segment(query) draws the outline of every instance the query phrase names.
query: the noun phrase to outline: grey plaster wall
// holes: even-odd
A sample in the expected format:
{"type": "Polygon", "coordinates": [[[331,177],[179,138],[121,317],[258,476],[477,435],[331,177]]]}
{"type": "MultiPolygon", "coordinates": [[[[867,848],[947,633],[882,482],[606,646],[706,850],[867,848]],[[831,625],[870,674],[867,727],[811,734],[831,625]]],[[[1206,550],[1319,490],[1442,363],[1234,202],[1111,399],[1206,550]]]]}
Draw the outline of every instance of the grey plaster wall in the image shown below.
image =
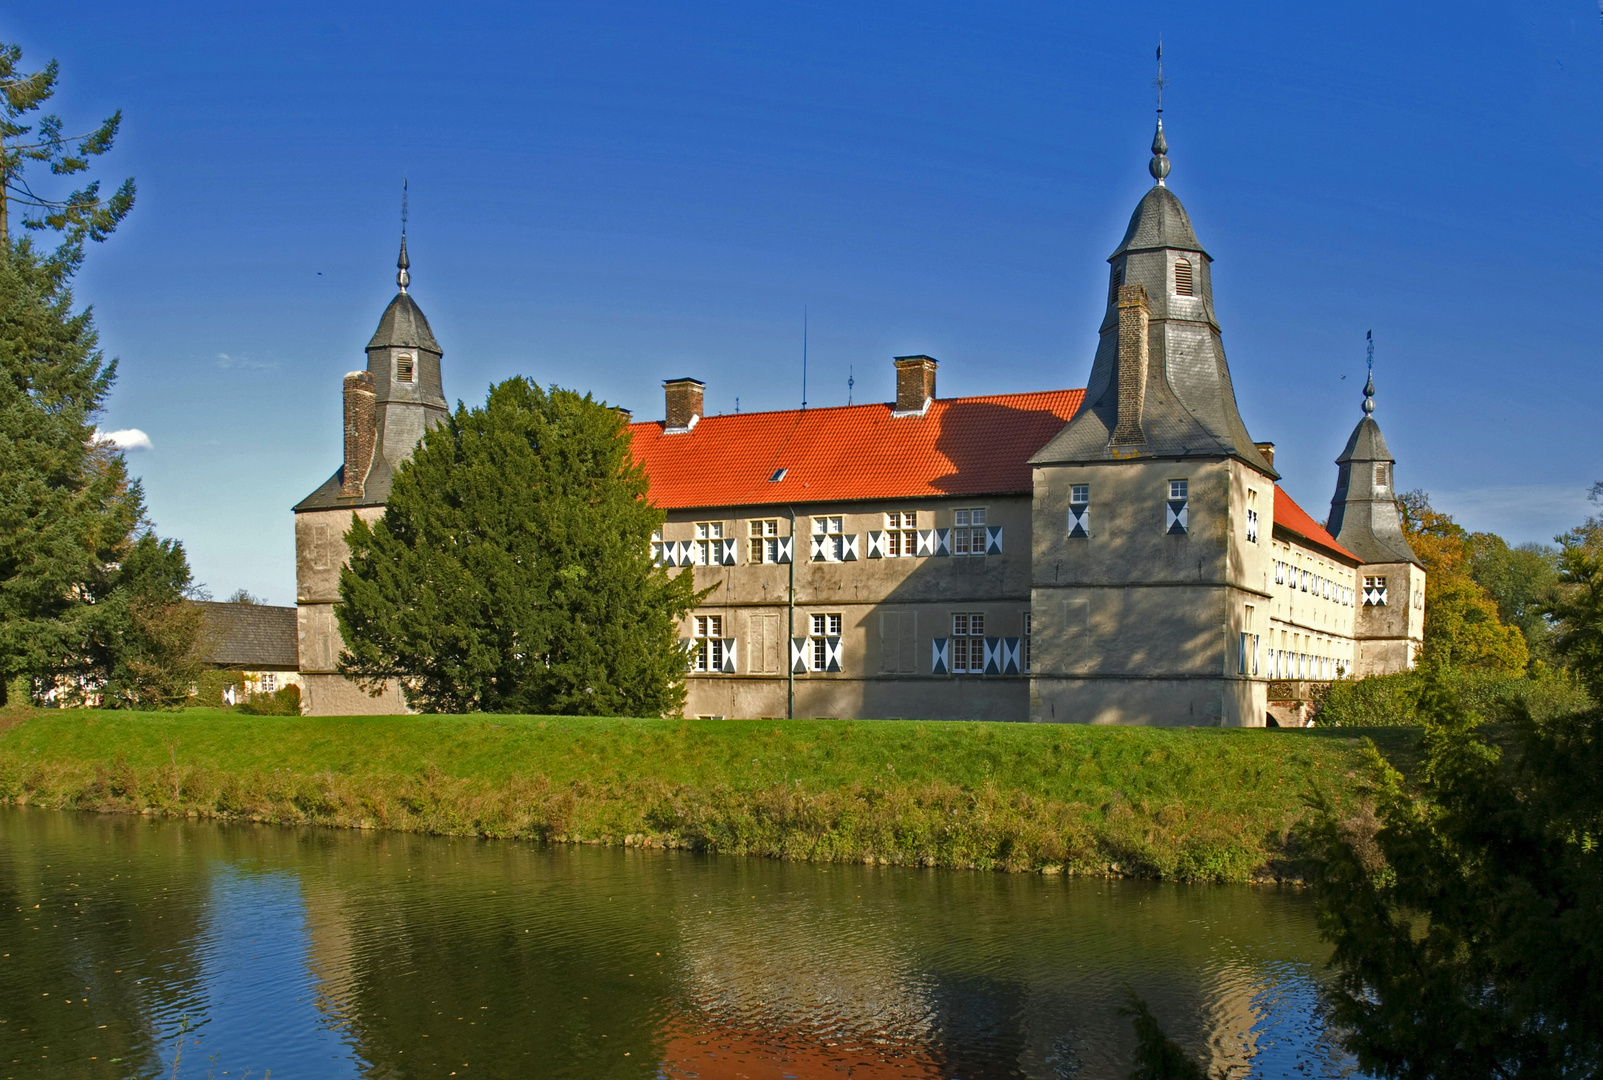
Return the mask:
{"type": "Polygon", "coordinates": [[[1030,716],[1035,721],[1152,724],[1220,723],[1255,726],[1264,723],[1267,674],[1252,672],[1251,655],[1241,675],[1241,635],[1268,635],[1271,597],[1263,588],[1271,558],[1273,484],[1264,474],[1233,459],[1141,460],[1038,467],[1035,471],[1033,617],[1035,632],[1030,716]],[[1168,483],[1179,478],[1188,480],[1188,529],[1183,535],[1167,532],[1168,483]],[[1070,537],[1068,523],[1071,487],[1079,483],[1090,487],[1090,536],[1070,537]],[[1258,512],[1257,541],[1248,540],[1247,509],[1258,512]]]}
{"type": "Polygon", "coordinates": [[[665,542],[694,540],[696,522],[722,522],[725,536],[736,540],[735,566],[698,566],[669,572],[694,573],[697,588],[715,586],[714,592],[685,620],[681,633],[690,638],[696,615],[721,615],[725,636],[736,639],[736,673],[691,673],[687,678],[686,716],[785,716],[790,637],[808,636],[811,614],[842,615],[842,672],[796,675],[796,716],[1021,720],[1027,717],[1028,682],[1026,676],[932,674],[933,639],[950,636],[953,612],[984,614],[987,637],[1021,637],[1030,601],[1030,499],[1024,495],[987,498],[923,499],[798,506],[795,522],[795,621],[792,629],[787,602],[790,566],[750,562],[751,522],[778,519],[780,535],[790,535],[789,509],[749,508],[672,512],[663,532],[665,542]],[[918,530],[953,528],[955,510],[985,508],[987,525],[1002,527],[1001,555],[867,558],[867,533],[886,529],[886,512],[916,512],[918,530]],[[862,558],[844,563],[810,559],[812,518],[841,516],[843,534],[858,535],[862,558]]]}

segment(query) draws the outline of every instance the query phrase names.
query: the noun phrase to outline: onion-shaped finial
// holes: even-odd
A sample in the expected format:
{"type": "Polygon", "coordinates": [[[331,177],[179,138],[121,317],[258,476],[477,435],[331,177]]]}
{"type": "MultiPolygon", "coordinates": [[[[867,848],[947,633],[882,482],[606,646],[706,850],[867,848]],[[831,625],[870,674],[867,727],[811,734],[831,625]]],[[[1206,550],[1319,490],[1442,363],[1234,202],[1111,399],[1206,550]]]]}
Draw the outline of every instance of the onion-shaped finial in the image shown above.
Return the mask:
{"type": "Polygon", "coordinates": [[[1171,168],[1171,164],[1167,156],[1167,143],[1163,129],[1161,116],[1157,122],[1157,127],[1151,150],[1153,156],[1149,164],[1149,172],[1161,187],[1171,168]]]}

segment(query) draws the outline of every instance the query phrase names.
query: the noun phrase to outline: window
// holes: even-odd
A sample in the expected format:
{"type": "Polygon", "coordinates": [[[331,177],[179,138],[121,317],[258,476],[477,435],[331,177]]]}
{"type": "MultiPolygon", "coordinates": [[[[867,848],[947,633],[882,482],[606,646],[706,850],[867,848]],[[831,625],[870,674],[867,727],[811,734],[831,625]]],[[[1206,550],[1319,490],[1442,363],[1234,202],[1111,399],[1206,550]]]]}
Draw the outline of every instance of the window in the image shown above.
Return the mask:
{"type": "Polygon", "coordinates": [[[409,383],[414,382],[414,358],[410,355],[402,355],[396,357],[396,382],[409,383]]]}
{"type": "Polygon", "coordinates": [[[259,678],[259,692],[270,694],[275,693],[277,689],[277,681],[275,673],[267,672],[269,673],[262,673],[259,678]]]}
{"type": "Polygon", "coordinates": [[[1377,492],[1384,493],[1388,488],[1390,481],[1390,464],[1385,462],[1377,462],[1375,466],[1375,484],[1377,492]]]}
{"type": "Polygon", "coordinates": [[[1123,283],[1123,267],[1116,267],[1111,271],[1109,298],[1110,303],[1116,302],[1118,298],[1118,292],[1123,283]]]}
{"type": "Polygon", "coordinates": [[[1088,513],[1089,509],[1089,484],[1075,484],[1070,487],[1070,502],[1068,514],[1068,536],[1076,538],[1085,538],[1089,536],[1088,513]]]}
{"type": "Polygon", "coordinates": [[[1182,258],[1177,260],[1175,266],[1175,294],[1181,296],[1194,296],[1193,277],[1193,268],[1190,261],[1182,258]]]}
{"type": "Polygon", "coordinates": [[[984,628],[985,618],[983,613],[953,613],[952,618],[951,669],[953,673],[979,674],[983,671],[984,657],[984,628]]]}
{"type": "Polygon", "coordinates": [[[652,531],[650,548],[652,561],[656,564],[661,565],[664,559],[663,529],[659,527],[652,531]]]}
{"type": "Polygon", "coordinates": [[[892,512],[885,514],[887,528],[883,543],[884,554],[888,557],[911,556],[916,555],[916,540],[917,512],[912,511],[892,512]]]}
{"type": "Polygon", "coordinates": [[[1282,561],[1276,560],[1274,564],[1274,582],[1277,584],[1284,584],[1286,577],[1286,564],[1282,561]]]}
{"type": "Polygon", "coordinates": [[[1032,671],[1031,660],[1032,614],[1027,612],[1022,615],[1022,668],[1024,672],[1032,671]]]}
{"type": "Polygon", "coordinates": [[[1258,543],[1258,529],[1257,491],[1249,490],[1247,494],[1246,527],[1246,538],[1249,543],[1258,543]]]}
{"type": "Polygon", "coordinates": [[[756,519],[749,522],[749,562],[758,564],[779,562],[779,542],[778,519],[756,519]]]}
{"type": "Polygon", "coordinates": [[[811,615],[810,661],[812,671],[840,671],[840,638],[842,630],[842,616],[838,612],[811,615]]]}
{"type": "Polygon", "coordinates": [[[694,617],[695,632],[693,647],[693,670],[700,672],[718,672],[724,669],[724,649],[722,616],[711,615],[694,617]]]}
{"type": "Polygon", "coordinates": [[[1168,480],[1168,497],[1166,505],[1166,534],[1182,535],[1188,532],[1188,479],[1168,480]]]}
{"type": "Polygon", "coordinates": [[[813,549],[812,558],[816,561],[841,561],[844,551],[843,518],[839,516],[813,518],[813,549]]]}
{"type": "Polygon", "coordinates": [[[1364,579],[1364,587],[1363,606],[1367,607],[1376,606],[1387,606],[1387,580],[1385,576],[1366,577],[1364,579]]]}
{"type": "Polygon", "coordinates": [[[723,542],[724,527],[722,522],[697,522],[695,526],[695,540],[691,545],[691,562],[696,565],[721,565],[723,561],[723,542]]]}
{"type": "Polygon", "coordinates": [[[952,555],[984,555],[986,551],[986,508],[973,508],[955,510],[951,541],[952,555]]]}

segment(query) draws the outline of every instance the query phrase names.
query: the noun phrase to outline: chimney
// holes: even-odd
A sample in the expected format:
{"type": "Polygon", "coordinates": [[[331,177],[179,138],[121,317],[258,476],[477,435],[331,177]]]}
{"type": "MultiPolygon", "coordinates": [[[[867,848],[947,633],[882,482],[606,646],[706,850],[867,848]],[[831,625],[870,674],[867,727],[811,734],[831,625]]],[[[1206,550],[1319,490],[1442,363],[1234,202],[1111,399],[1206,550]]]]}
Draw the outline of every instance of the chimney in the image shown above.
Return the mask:
{"type": "Polygon", "coordinates": [[[620,417],[623,423],[628,426],[632,421],[632,410],[621,406],[615,406],[614,410],[620,417]]]}
{"type": "Polygon", "coordinates": [[[928,355],[916,355],[895,357],[897,393],[893,416],[922,415],[931,401],[935,398],[937,361],[928,355]]]}
{"type": "Polygon", "coordinates": [[[665,397],[665,429],[670,432],[689,432],[702,417],[704,385],[701,381],[691,378],[681,378],[664,381],[665,397]]]}
{"type": "Polygon", "coordinates": [[[376,399],[373,376],[366,371],[348,373],[344,379],[344,461],[341,497],[361,498],[376,446],[376,399]]]}
{"type": "Polygon", "coordinates": [[[1119,315],[1117,381],[1117,420],[1111,443],[1115,445],[1143,445],[1146,441],[1142,425],[1142,418],[1149,363],[1149,347],[1148,334],[1149,312],[1146,291],[1142,285],[1119,285],[1117,296],[1119,315]]]}
{"type": "Polygon", "coordinates": [[[1255,446],[1270,467],[1274,468],[1275,444],[1272,442],[1256,442],[1255,446]]]}

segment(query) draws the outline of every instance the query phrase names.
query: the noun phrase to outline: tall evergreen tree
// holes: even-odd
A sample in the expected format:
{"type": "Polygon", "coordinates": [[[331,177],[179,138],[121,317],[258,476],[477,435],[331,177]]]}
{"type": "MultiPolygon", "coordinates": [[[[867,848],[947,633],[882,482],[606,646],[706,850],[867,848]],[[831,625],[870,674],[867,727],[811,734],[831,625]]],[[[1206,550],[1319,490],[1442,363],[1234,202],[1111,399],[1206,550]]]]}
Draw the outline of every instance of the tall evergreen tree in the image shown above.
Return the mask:
{"type": "Polygon", "coordinates": [[[129,477],[121,451],[96,436],[96,423],[115,379],[116,363],[101,353],[90,308],[75,311],[70,280],[83,259],[85,240],[104,240],[132,206],[132,181],[104,200],[95,182],[59,198],[39,194],[26,175],[30,165],[60,176],[79,174],[112,144],[120,114],[85,136],[67,137],[59,117],[44,116],[35,130],[19,122],[53,95],[58,72],[54,62],[32,75],[19,74],[20,48],[0,44],[0,328],[0,704],[8,684],[19,675],[111,704],[166,705],[181,699],[191,673],[199,618],[181,605],[191,578],[181,546],[150,535],[140,485],[129,477]],[[34,213],[23,224],[59,234],[60,246],[46,255],[36,250],[31,237],[4,234],[6,207],[20,204],[34,213]]]}
{"type": "Polygon", "coordinates": [[[514,378],[491,388],[485,407],[458,410],[428,434],[396,477],[382,517],[371,526],[355,518],[347,538],[352,556],[341,575],[338,619],[347,646],[340,669],[374,690],[387,679],[399,678],[409,704],[425,710],[655,716],[673,712],[683,705],[686,658],[678,638],[679,622],[698,599],[689,574],[672,577],[649,560],[649,538],[664,516],[648,502],[648,478],[630,455],[628,429],[619,413],[587,396],[514,378]]]}

